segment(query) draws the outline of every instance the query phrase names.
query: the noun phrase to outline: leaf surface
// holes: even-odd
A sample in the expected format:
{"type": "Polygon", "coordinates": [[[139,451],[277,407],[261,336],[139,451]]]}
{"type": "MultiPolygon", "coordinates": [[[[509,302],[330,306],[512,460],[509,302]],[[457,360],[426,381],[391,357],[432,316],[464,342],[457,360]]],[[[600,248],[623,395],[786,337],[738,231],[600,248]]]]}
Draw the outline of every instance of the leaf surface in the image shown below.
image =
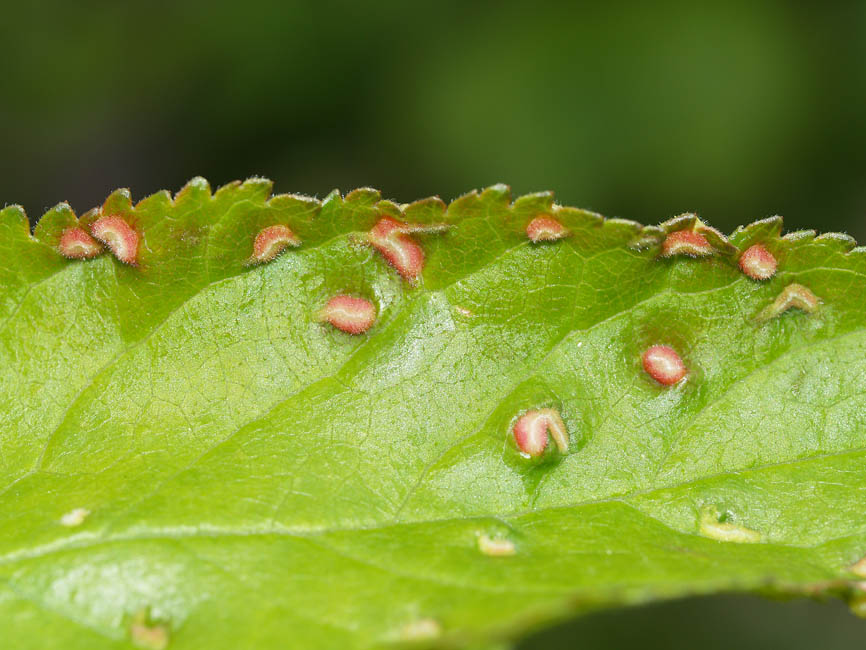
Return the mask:
{"type": "Polygon", "coordinates": [[[844,236],[797,233],[782,237],[779,218],[757,222],[725,238],[687,216],[654,228],[555,205],[547,192],[513,199],[504,185],[469,194],[446,206],[436,198],[400,206],[367,189],[315,199],[271,193],[271,183],[258,178],[212,191],[197,178],[174,197],[162,192],[133,204],[127,191],[114,192],[101,208],[77,217],[63,204],[45,214],[31,237],[23,211],[11,206],[0,214],[0,617],[17,648],[348,648],[505,643],[533,626],[597,608],[724,590],[838,596],[862,603],[861,587],[850,567],[866,553],[866,252],[844,236]],[[137,266],[123,265],[107,252],[90,260],[66,260],[57,252],[62,232],[117,215],[141,234],[137,266]],[[416,283],[407,282],[364,237],[384,215],[409,224],[446,224],[447,230],[407,235],[423,249],[425,262],[416,283]],[[539,407],[556,411],[569,431],[569,450],[562,454],[552,442],[537,461],[520,456],[511,433],[516,417],[539,407]],[[320,309],[337,293],[363,297],[376,305],[376,322],[367,332],[352,336],[320,321],[320,309]],[[683,381],[664,387],[643,371],[642,353],[657,343],[676,348],[689,372],[683,381]],[[257,232],[278,224],[288,226],[301,242],[266,264],[249,265],[257,232]],[[703,232],[714,250],[707,258],[659,257],[667,233],[684,229],[703,232]],[[751,280],[736,265],[740,252],[759,242],[778,260],[778,273],[765,283],[751,280]],[[792,283],[806,287],[821,301],[813,312],[792,308],[771,318],[758,317],[792,283]],[[549,215],[569,230],[561,240],[531,243],[525,226],[538,215],[549,215]]]}

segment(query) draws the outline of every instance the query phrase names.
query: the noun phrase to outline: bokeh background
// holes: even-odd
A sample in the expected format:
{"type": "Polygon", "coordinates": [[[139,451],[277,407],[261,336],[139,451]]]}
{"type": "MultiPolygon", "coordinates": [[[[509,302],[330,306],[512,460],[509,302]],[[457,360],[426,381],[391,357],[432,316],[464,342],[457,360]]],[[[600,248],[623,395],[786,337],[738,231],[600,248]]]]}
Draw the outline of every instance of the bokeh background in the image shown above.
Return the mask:
{"type": "MultiPolygon", "coordinates": [[[[215,185],[257,174],[272,178],[278,191],[325,195],[330,189],[373,185],[400,202],[437,193],[447,200],[476,187],[506,181],[517,194],[551,188],[561,202],[650,223],[690,210],[728,232],[743,222],[781,213],[789,229],[843,230],[866,242],[866,2],[765,1],[592,3],[267,1],[3,2],[0,18],[0,203],[22,203],[32,220],[63,199],[80,213],[96,205],[115,187],[128,186],[137,199],[163,188],[176,190],[193,175],[205,175],[215,185]]],[[[592,616],[528,640],[524,647],[673,648],[842,648],[866,642],[866,624],[847,615],[840,604],[783,604],[722,596],[592,616]]]]}

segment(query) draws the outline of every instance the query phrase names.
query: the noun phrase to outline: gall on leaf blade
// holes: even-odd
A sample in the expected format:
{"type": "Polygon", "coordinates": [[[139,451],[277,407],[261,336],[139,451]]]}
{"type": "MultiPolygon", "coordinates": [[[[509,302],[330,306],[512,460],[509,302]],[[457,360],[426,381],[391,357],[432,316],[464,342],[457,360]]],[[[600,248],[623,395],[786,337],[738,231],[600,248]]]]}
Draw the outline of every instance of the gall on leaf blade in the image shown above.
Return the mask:
{"type": "Polygon", "coordinates": [[[740,228],[729,240],[688,214],[653,228],[556,205],[548,192],[514,199],[505,185],[469,193],[444,206],[436,199],[397,205],[369,189],[317,199],[277,194],[264,178],[212,189],[198,178],[174,195],[159,192],[136,203],[123,190],[81,218],[59,208],[32,237],[20,208],[0,210],[0,446],[5,470],[0,477],[0,615],[7,638],[27,638],[43,649],[99,650],[125,643],[171,650],[302,647],[359,649],[411,641],[451,645],[503,638],[570,613],[718,590],[843,597],[862,610],[862,496],[866,483],[866,285],[866,255],[847,240],[808,233],[783,237],[778,219],[740,228]],[[105,215],[118,217],[139,235],[139,266],[66,260],[56,246],[65,227],[89,229],[105,215]],[[545,453],[531,462],[517,454],[510,427],[518,416],[554,407],[566,433],[567,454],[548,429],[545,453]],[[424,253],[414,286],[360,238],[387,217],[399,225],[382,237],[409,238],[424,253]],[[378,320],[361,334],[347,336],[316,316],[338,294],[368,300],[378,320]],[[282,264],[248,265],[257,233],[281,223],[302,242],[282,264]],[[668,345],[687,366],[685,378],[666,387],[644,369],[642,354],[653,345],[668,345]],[[780,260],[776,276],[758,283],[742,275],[740,253],[759,243],[780,260]],[[699,234],[713,249],[706,257],[658,256],[665,237],[683,230],[699,234]],[[570,235],[538,246],[527,241],[527,224],[547,214],[570,235]]]}

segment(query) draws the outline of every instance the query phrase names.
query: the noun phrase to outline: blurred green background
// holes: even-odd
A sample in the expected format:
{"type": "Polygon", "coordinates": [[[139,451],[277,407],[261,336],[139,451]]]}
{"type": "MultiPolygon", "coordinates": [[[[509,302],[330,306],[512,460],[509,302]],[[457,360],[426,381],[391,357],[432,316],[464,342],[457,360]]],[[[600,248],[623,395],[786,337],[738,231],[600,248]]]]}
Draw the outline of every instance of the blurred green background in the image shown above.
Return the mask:
{"type": "Polygon", "coordinates": [[[473,188],[502,181],[518,193],[552,188],[561,202],[650,223],[692,209],[724,229],[773,214],[784,214],[789,228],[843,229],[866,241],[866,2],[741,2],[586,3],[403,2],[160,2],[35,2],[4,3],[0,31],[0,202],[21,202],[33,218],[62,199],[82,211],[96,205],[116,186],[129,186],[138,198],[162,188],[178,189],[191,175],[202,174],[216,185],[258,173],[275,179],[277,190],[323,195],[331,189],[372,185],[401,202],[436,193],[447,200],[473,188]]]}
{"type": "MultiPolygon", "coordinates": [[[[437,193],[447,200],[473,188],[507,181],[517,194],[551,188],[561,202],[650,223],[693,210],[721,229],[774,214],[784,214],[789,229],[843,230],[866,242],[866,2],[663,2],[659,3],[355,2],[161,2],[4,2],[0,29],[0,203],[21,203],[33,220],[57,202],[67,199],[78,213],[96,205],[116,186],[129,186],[137,199],[162,188],[177,189],[194,174],[206,175],[214,186],[255,174],[273,178],[279,191],[324,195],[331,189],[373,185],[400,202],[437,193]]],[[[841,605],[789,604],[721,597],[663,605],[589,617],[529,640],[524,648],[717,648],[841,648],[866,642],[866,625],[845,613],[841,605]]]]}

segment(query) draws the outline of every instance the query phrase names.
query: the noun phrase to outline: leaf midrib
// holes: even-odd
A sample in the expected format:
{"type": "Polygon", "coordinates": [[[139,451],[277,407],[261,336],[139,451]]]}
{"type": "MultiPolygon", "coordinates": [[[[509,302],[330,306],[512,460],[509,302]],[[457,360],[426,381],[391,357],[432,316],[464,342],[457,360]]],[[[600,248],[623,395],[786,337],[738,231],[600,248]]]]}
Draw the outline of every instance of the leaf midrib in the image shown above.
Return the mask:
{"type": "MultiPolygon", "coordinates": [[[[191,531],[188,526],[163,534],[142,535],[139,531],[134,534],[119,533],[111,537],[97,537],[101,532],[83,533],[70,541],[66,539],[53,541],[31,550],[9,552],[0,556],[0,566],[8,566],[17,562],[39,558],[71,550],[82,550],[107,544],[156,540],[174,540],[204,538],[279,536],[302,539],[306,539],[338,533],[379,531],[391,528],[403,528],[423,525],[458,522],[496,520],[508,525],[506,520],[537,514],[614,503],[626,506],[657,522],[678,534],[691,534],[698,537],[697,533],[685,533],[630,503],[626,500],[730,476],[746,475],[783,467],[792,467],[834,458],[860,454],[866,455],[866,446],[829,453],[822,453],[791,460],[721,472],[670,485],[661,486],[567,504],[553,505],[501,513],[489,513],[465,516],[431,518],[414,521],[386,521],[371,525],[315,528],[304,530],[290,530],[286,528],[267,530],[242,530],[212,529],[191,531]]],[[[816,544],[762,543],[766,546],[799,549],[816,549],[833,540],[826,539],[816,544]]],[[[837,538],[842,539],[860,534],[856,532],[837,538]]]]}

